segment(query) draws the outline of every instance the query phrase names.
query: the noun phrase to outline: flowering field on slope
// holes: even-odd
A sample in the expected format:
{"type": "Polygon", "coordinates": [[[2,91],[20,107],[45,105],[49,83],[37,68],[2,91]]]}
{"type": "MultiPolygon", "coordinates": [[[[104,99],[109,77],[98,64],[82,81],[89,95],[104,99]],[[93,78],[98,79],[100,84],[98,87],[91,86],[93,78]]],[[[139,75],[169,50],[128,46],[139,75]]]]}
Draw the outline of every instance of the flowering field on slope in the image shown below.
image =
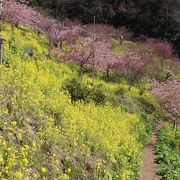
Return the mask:
{"type": "MultiPolygon", "coordinates": [[[[141,153],[140,152],[141,148],[148,133],[144,123],[138,114],[126,112],[123,104],[114,107],[110,102],[106,102],[102,105],[98,105],[91,101],[87,103],[83,102],[77,102],[72,104],[70,96],[62,88],[63,84],[67,78],[78,77],[77,70],[70,67],[63,63],[58,63],[53,59],[48,59],[45,57],[47,41],[42,35],[38,35],[27,28],[27,31],[22,30],[15,28],[11,30],[9,25],[5,23],[5,29],[2,33],[7,41],[5,44],[5,66],[0,66],[0,168],[0,177],[3,179],[104,179],[137,179],[139,174],[141,153]],[[30,58],[26,52],[27,43],[34,51],[34,55],[30,58]]],[[[95,84],[101,83],[102,87],[107,94],[113,93],[119,86],[119,84],[113,83],[107,83],[97,77],[95,80],[95,84]]],[[[132,88],[132,92],[126,92],[129,98],[139,97],[139,88],[132,88]]],[[[85,74],[82,79],[85,83],[89,78],[85,74]]],[[[152,99],[146,92],[142,97],[152,99]]],[[[120,85],[125,89],[128,88],[125,82],[120,85]]]]}

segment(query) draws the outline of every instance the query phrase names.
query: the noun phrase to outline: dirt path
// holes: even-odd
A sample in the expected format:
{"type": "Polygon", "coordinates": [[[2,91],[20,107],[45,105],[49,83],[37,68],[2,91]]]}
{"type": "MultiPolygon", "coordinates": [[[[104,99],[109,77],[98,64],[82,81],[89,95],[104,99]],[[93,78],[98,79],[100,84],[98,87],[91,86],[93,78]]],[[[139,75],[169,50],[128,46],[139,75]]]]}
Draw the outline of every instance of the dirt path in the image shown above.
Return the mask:
{"type": "Polygon", "coordinates": [[[161,128],[162,125],[157,125],[157,127],[153,132],[151,141],[143,150],[142,164],[141,169],[141,173],[140,180],[161,180],[161,176],[160,176],[156,173],[158,173],[157,169],[158,170],[156,162],[155,147],[156,142],[157,138],[157,132],[159,128],[161,128]]]}

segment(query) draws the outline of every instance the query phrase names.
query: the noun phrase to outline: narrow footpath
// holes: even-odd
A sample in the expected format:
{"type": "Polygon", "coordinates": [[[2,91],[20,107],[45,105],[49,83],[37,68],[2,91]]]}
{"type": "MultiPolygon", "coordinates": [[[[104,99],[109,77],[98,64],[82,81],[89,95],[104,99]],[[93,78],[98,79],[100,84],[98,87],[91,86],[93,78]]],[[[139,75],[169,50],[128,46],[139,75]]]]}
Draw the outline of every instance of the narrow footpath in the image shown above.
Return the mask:
{"type": "Polygon", "coordinates": [[[153,130],[151,142],[144,148],[142,153],[143,153],[142,159],[141,172],[140,180],[161,180],[161,176],[158,175],[158,166],[156,162],[155,147],[157,139],[157,133],[158,129],[160,129],[162,125],[157,125],[157,128],[154,130],[153,130]]]}

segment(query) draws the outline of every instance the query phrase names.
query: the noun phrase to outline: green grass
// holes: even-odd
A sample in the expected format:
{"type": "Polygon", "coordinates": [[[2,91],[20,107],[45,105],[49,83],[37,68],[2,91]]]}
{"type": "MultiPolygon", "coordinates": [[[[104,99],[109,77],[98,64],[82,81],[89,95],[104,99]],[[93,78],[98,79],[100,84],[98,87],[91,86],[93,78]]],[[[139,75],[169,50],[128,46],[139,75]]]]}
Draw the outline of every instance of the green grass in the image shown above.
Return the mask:
{"type": "Polygon", "coordinates": [[[113,48],[114,52],[119,53],[129,52],[133,49],[137,49],[138,47],[137,43],[130,41],[125,40],[120,44],[121,43],[117,40],[113,39],[113,48]]]}

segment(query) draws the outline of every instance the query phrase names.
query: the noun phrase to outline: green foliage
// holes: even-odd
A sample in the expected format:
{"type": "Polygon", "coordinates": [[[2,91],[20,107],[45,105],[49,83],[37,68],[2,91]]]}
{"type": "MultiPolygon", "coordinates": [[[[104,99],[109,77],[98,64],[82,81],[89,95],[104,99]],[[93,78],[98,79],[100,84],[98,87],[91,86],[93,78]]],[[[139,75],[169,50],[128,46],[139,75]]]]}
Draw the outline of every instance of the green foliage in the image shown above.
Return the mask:
{"type": "Polygon", "coordinates": [[[67,79],[63,85],[63,89],[66,91],[68,91],[71,97],[71,101],[73,102],[78,101],[88,101],[89,99],[90,94],[91,92],[88,87],[80,82],[80,80],[74,78],[69,80],[68,81],[67,79]]]}
{"type": "Polygon", "coordinates": [[[174,180],[178,180],[180,176],[180,145],[179,147],[180,141],[178,136],[177,138],[175,131],[174,133],[172,124],[169,124],[165,126],[167,127],[161,129],[158,133],[158,140],[156,150],[157,153],[160,170],[160,174],[162,175],[163,179],[167,179],[168,180],[172,179],[174,180]]]}
{"type": "Polygon", "coordinates": [[[125,80],[127,79],[121,74],[115,71],[111,72],[111,75],[109,76],[103,76],[102,79],[107,82],[117,83],[121,83],[124,79],[125,80]]]}
{"type": "Polygon", "coordinates": [[[105,93],[104,93],[102,88],[101,85],[99,85],[94,87],[93,86],[92,93],[91,91],[93,101],[97,104],[102,104],[106,102],[106,97],[105,93]]]}
{"type": "Polygon", "coordinates": [[[121,46],[119,42],[120,41],[113,39],[113,51],[117,53],[122,53],[127,52],[130,50],[124,45],[126,45],[128,41],[123,42],[121,46]]]}
{"type": "Polygon", "coordinates": [[[68,92],[71,97],[71,102],[81,101],[90,102],[88,101],[93,101],[97,104],[100,104],[105,103],[106,97],[103,91],[99,85],[94,87],[83,84],[81,80],[80,79],[72,78],[74,79],[66,80],[63,85],[63,90],[68,91],[68,92]]]}

